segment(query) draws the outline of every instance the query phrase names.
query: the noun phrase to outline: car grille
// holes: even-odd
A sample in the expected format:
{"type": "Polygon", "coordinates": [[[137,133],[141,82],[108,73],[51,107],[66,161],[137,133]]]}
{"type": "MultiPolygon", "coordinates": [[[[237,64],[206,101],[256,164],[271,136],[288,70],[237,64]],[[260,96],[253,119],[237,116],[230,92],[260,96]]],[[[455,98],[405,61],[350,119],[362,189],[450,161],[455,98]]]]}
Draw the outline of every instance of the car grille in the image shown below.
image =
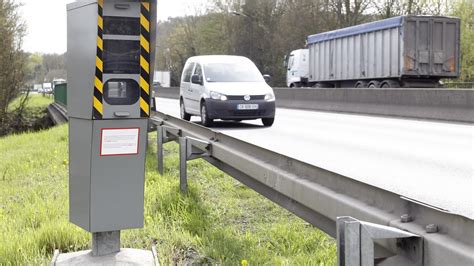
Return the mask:
{"type": "MultiPolygon", "coordinates": [[[[242,95],[229,95],[231,96],[227,96],[228,100],[244,100],[244,96],[242,95]]],[[[250,98],[251,96],[250,100],[263,100],[265,97],[265,95],[251,95],[250,98]]]]}

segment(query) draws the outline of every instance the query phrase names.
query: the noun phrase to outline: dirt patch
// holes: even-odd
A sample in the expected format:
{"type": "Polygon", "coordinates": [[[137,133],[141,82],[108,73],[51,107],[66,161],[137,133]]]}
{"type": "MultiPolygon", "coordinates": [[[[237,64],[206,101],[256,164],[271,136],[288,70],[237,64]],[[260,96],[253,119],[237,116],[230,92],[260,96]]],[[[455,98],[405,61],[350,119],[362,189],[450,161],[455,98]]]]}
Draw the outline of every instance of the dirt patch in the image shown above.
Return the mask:
{"type": "Polygon", "coordinates": [[[40,107],[29,107],[21,114],[14,112],[7,113],[4,117],[0,119],[0,136],[4,136],[12,134],[16,134],[24,132],[28,132],[37,131],[49,128],[53,126],[53,122],[49,116],[46,108],[40,107]]]}

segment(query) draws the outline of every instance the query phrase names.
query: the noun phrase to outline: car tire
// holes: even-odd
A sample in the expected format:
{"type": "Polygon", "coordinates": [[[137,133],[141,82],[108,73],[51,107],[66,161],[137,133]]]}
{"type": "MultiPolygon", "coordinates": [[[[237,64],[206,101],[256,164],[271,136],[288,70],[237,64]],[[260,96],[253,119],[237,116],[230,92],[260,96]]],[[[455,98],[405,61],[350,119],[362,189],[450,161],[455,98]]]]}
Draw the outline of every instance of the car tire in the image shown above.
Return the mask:
{"type": "Polygon", "coordinates": [[[186,114],[184,103],[182,99],[180,101],[180,113],[181,119],[188,121],[190,121],[191,117],[191,115],[187,113],[186,114]]]}
{"type": "Polygon", "coordinates": [[[201,122],[203,126],[207,127],[211,127],[213,123],[213,119],[210,119],[208,113],[207,107],[205,103],[203,102],[201,105],[201,122]]]}
{"type": "Polygon", "coordinates": [[[262,122],[265,127],[269,127],[273,125],[275,118],[273,117],[271,118],[262,118],[262,122]]]}

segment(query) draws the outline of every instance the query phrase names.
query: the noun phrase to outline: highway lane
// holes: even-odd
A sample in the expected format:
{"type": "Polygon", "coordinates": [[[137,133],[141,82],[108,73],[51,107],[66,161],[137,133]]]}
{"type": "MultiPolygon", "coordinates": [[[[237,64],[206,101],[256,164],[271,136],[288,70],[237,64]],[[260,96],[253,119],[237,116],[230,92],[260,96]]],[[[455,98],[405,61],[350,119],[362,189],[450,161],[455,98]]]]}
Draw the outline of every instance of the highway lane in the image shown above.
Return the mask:
{"type": "MultiPolygon", "coordinates": [[[[263,127],[260,120],[246,121],[241,123],[229,122],[217,122],[213,129],[262,147],[351,178],[398,194],[452,213],[474,219],[474,129],[473,125],[356,115],[285,109],[278,109],[274,125],[269,128],[263,127]]],[[[177,100],[157,98],[158,110],[169,115],[179,117],[179,105],[177,100]]],[[[199,117],[193,117],[192,121],[200,123],[199,117]]]]}

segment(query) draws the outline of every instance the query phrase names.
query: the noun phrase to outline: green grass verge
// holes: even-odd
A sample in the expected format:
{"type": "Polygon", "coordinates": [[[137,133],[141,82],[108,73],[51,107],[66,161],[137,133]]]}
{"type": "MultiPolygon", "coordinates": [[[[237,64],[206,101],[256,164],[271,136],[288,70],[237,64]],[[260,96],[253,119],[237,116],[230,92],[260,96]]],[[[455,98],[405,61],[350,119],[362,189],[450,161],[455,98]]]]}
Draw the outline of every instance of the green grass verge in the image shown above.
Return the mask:
{"type": "MultiPolygon", "coordinates": [[[[52,95],[47,95],[43,96],[40,94],[31,94],[30,96],[29,94],[29,98],[27,101],[27,108],[42,108],[42,109],[46,108],[49,104],[53,103],[54,100],[52,95]]],[[[21,95],[9,104],[9,111],[12,111],[16,109],[19,105],[24,96],[25,95],[21,95]]]]}
{"type": "MultiPolygon", "coordinates": [[[[162,265],[209,264],[240,265],[244,259],[250,265],[334,265],[336,261],[336,250],[334,240],[295,216],[264,198],[202,160],[193,161],[188,164],[189,192],[186,196],[179,193],[178,149],[176,144],[166,144],[165,149],[165,174],[161,177],[156,171],[156,148],[150,144],[147,156],[145,194],[145,225],[144,229],[123,231],[122,246],[136,248],[150,248],[152,242],[156,244],[162,265]]],[[[0,265],[48,264],[54,249],[58,248],[65,252],[89,249],[90,235],[68,222],[68,196],[67,125],[43,131],[0,138],[0,265]]],[[[154,132],[150,137],[151,143],[155,143],[157,137],[154,132]]]]}

